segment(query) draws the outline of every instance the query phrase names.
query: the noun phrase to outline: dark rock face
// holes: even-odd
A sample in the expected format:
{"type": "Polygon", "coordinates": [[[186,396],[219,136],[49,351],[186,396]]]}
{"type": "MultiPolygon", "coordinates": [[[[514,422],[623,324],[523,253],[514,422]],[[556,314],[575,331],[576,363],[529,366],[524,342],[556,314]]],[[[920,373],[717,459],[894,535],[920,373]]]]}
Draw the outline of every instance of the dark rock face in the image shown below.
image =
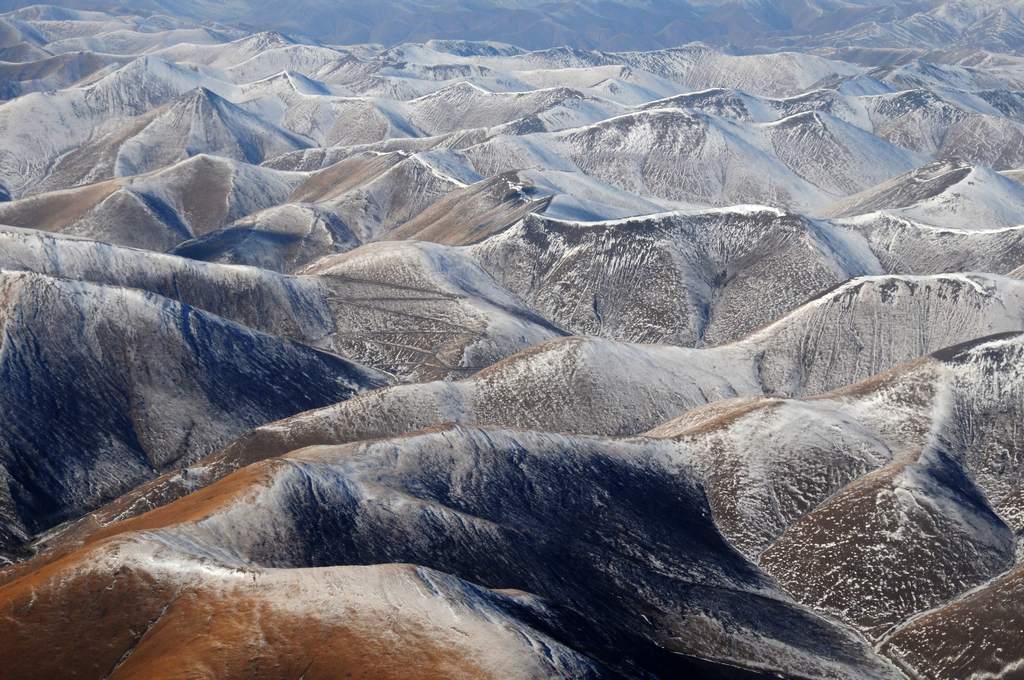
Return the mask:
{"type": "Polygon", "coordinates": [[[342,358],[255,332],[196,309],[154,295],[26,274],[3,275],[3,341],[0,373],[3,377],[2,459],[7,492],[4,513],[23,540],[100,504],[174,464],[196,459],[258,423],[348,398],[359,391],[385,384],[382,376],[342,358]]]}

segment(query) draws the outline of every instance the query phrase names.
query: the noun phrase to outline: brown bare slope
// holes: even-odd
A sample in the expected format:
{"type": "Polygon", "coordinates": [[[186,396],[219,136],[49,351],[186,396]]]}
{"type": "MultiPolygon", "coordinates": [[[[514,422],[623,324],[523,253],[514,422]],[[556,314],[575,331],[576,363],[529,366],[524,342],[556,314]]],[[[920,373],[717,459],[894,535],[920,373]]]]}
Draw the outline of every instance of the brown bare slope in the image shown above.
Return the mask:
{"type": "MultiPolygon", "coordinates": [[[[251,598],[270,598],[277,607],[308,610],[307,593],[322,601],[331,590],[322,584],[343,565],[411,562],[480,584],[422,588],[419,598],[393,587],[386,599],[403,610],[387,628],[414,634],[396,639],[400,650],[419,639],[403,622],[434,599],[456,589],[451,607],[475,611],[536,651],[525,654],[463,614],[453,644],[451,632],[433,637],[454,654],[467,647],[492,651],[467,656],[485,669],[499,657],[508,677],[515,677],[539,663],[543,677],[638,675],[729,677],[777,673],[842,678],[892,676],[892,671],[852,634],[793,605],[722,540],[688,471],[672,460],[672,444],[565,437],[553,434],[454,428],[376,442],[308,449],[253,465],[170,505],[111,527],[84,548],[20,574],[0,589],[0,609],[21,612],[22,630],[0,650],[0,659],[45,654],[32,630],[81,629],[68,646],[94,654],[112,645],[100,668],[126,655],[139,631],[149,629],[121,667],[155,657],[167,658],[203,630],[234,637],[235,626],[263,631],[264,647],[251,652],[285,666],[293,638],[277,633],[275,612],[254,623],[247,610],[251,598]],[[189,601],[208,599],[209,590],[226,590],[224,606],[237,623],[229,628],[214,606],[191,608],[189,601]],[[83,589],[84,611],[62,607],[59,593],[83,589]],[[112,611],[99,590],[113,582],[122,605],[112,611]],[[142,565],[159,587],[130,585],[142,565]],[[75,575],[96,573],[95,588],[75,575]],[[284,579],[290,586],[281,593],[273,586],[284,579]],[[33,610],[32,592],[43,597],[33,610]]],[[[351,623],[376,610],[377,589],[361,584],[352,590],[362,612],[349,615],[344,599],[331,603],[334,614],[351,623]]],[[[229,649],[219,653],[197,640],[198,653],[212,652],[211,664],[237,659],[229,649]]],[[[245,676],[229,665],[227,677],[245,676]]]]}

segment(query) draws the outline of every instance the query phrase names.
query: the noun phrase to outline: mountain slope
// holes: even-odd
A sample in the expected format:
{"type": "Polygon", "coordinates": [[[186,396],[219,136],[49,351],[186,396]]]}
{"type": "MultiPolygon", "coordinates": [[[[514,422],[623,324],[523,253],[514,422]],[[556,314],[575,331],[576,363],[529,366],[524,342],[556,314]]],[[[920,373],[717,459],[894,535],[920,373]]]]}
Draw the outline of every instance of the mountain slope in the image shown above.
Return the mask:
{"type": "Polygon", "coordinates": [[[768,207],[736,206],[715,210],[691,210],[600,222],[577,222],[534,215],[469,249],[471,256],[531,308],[573,332],[641,342],[664,342],[683,345],[718,344],[738,339],[854,276],[892,272],[930,274],[962,271],[1009,272],[1024,258],[1021,242],[1024,228],[983,231],[943,230],[877,213],[849,220],[817,221],[768,207]]]}
{"type": "Polygon", "coordinates": [[[23,616],[25,632],[0,641],[0,654],[12,658],[8,671],[16,676],[55,671],[72,664],[84,674],[100,673],[117,663],[119,676],[153,676],[154,669],[169,665],[184,672],[215,673],[220,677],[277,678],[282,674],[328,678],[340,668],[381,678],[408,678],[413,667],[417,678],[529,678],[542,676],[589,678],[602,677],[593,662],[531,626],[532,603],[436,571],[409,565],[362,566],[279,570],[212,569],[206,560],[158,543],[127,540],[112,543],[55,567],[52,578],[33,584],[18,582],[5,591],[3,609],[23,606],[28,589],[43,594],[50,603],[71,613],[64,625],[78,626],[89,616],[92,633],[58,652],[47,652],[33,641],[52,636],[56,624],[49,611],[38,608],[23,616]],[[145,640],[119,634],[126,630],[146,630],[145,640]],[[262,650],[256,660],[245,650],[257,646],[262,650]],[[387,628],[397,639],[382,639],[381,629],[387,628]],[[220,640],[231,640],[230,650],[221,646],[220,640]],[[99,582],[116,585],[108,592],[99,582]]]}
{"type": "MultiPolygon", "coordinates": [[[[509,427],[618,436],[639,434],[692,409],[725,399],[771,395],[812,395],[862,380],[922,355],[983,334],[1011,331],[1022,326],[1024,290],[1019,281],[994,277],[937,276],[928,278],[880,277],[855,281],[798,309],[780,321],[737,343],[701,350],[655,345],[634,345],[593,338],[568,338],[539,344],[460,381],[395,386],[251,431],[206,461],[202,469],[183,477],[176,473],[137,493],[129,505],[143,509],[204,485],[248,463],[310,445],[333,444],[386,437],[452,422],[476,426],[509,427]],[[891,333],[894,326],[906,324],[929,331],[921,338],[891,333]]],[[[847,480],[887,461],[890,453],[857,445],[863,452],[839,450],[833,480],[847,480]]],[[[997,488],[986,482],[982,487],[999,510],[1001,498],[1016,504],[1009,486],[996,493],[997,488]]],[[[761,520],[765,531],[773,538],[781,525],[761,520]]],[[[765,545],[760,537],[740,546],[765,545]]],[[[797,461],[794,469],[817,469],[797,461]]],[[[877,440],[877,435],[866,435],[868,443],[877,440]]]]}
{"type": "MultiPolygon", "coordinates": [[[[143,57],[85,87],[67,89],[52,94],[34,93],[0,105],[0,131],[10,142],[0,153],[0,180],[16,195],[20,196],[49,174],[54,161],[86,142],[91,146],[99,138],[115,140],[140,127],[145,121],[130,122],[203,84],[212,88],[215,81],[195,67],[173,64],[154,57],[143,57]]],[[[52,188],[67,188],[68,184],[52,188]]]]}
{"type": "Polygon", "coordinates": [[[303,174],[279,172],[202,154],[146,174],[109,180],[74,188],[47,192],[0,204],[0,223],[103,240],[115,244],[165,251],[184,241],[218,228],[231,221],[284,201],[305,178],[303,174]]]}
{"type": "Polygon", "coordinates": [[[2,464],[6,490],[3,509],[4,549],[70,517],[77,516],[177,462],[203,455],[236,433],[281,416],[350,397],[360,390],[383,385],[383,376],[341,358],[268,336],[154,295],[24,273],[3,274],[3,344],[0,350],[0,371],[4,373],[2,464]],[[270,381],[276,386],[272,392],[258,387],[270,381]]]}
{"type": "Polygon", "coordinates": [[[635,342],[663,342],[688,346],[726,342],[737,339],[851,276],[880,272],[879,265],[855,235],[835,232],[795,215],[764,207],[740,207],[709,211],[676,212],[631,219],[589,223],[562,221],[535,215],[472,248],[472,256],[531,308],[577,334],[592,334],[635,342]]]}
{"type": "Polygon", "coordinates": [[[1024,442],[1005,422],[1015,420],[1021,386],[1019,371],[1010,367],[1021,351],[1020,333],[1007,333],[949,348],[858,384],[805,400],[756,399],[725,402],[701,408],[656,428],[649,435],[672,438],[686,447],[703,481],[718,525],[731,541],[773,575],[799,600],[856,625],[878,640],[885,640],[888,630],[929,609],[988,581],[1014,565],[1015,539],[1021,530],[1021,503],[1013,483],[1021,474],[1013,458],[1024,442]]]}
{"type": "MultiPolygon", "coordinates": [[[[254,571],[257,590],[263,570],[285,574],[309,566],[410,563],[472,578],[479,586],[497,588],[526,605],[508,609],[567,646],[622,674],[700,673],[705,677],[734,677],[738,670],[849,677],[890,677],[894,673],[853,634],[794,606],[754,567],[723,542],[690,475],[672,461],[670,445],[640,442],[618,442],[538,433],[450,428],[395,440],[310,449],[255,465],[188,499],[110,529],[125,541],[203,556],[222,568],[254,571]],[[603,516],[601,528],[592,523],[595,510],[603,516]],[[573,578],[566,578],[566,564],[571,564],[573,578]],[[577,482],[566,487],[567,475],[577,482]],[[146,534],[121,533],[144,529],[146,534]]],[[[57,581],[83,559],[114,566],[124,558],[102,557],[110,544],[100,542],[49,567],[57,581]]],[[[22,586],[17,580],[0,589],[0,600],[13,605],[22,586]]],[[[44,627],[53,621],[44,611],[36,620],[44,627]]]]}
{"type": "Polygon", "coordinates": [[[143,173],[199,153],[208,153],[256,164],[270,157],[307,146],[308,142],[294,135],[273,127],[208,90],[199,88],[155,115],[143,128],[124,141],[117,154],[114,171],[119,176],[143,173]]]}
{"type": "Polygon", "coordinates": [[[526,310],[473,263],[451,259],[440,247],[427,244],[382,244],[353,252],[344,258],[324,261],[320,270],[303,276],[285,276],[253,268],[204,263],[79,239],[54,238],[34,231],[0,230],[0,267],[148,291],[207,311],[270,334],[282,336],[346,356],[389,373],[411,379],[462,376],[542,340],[563,335],[563,331],[526,310]]]}
{"type": "Polygon", "coordinates": [[[179,244],[170,252],[191,259],[230,264],[248,265],[284,273],[292,273],[324,256],[346,251],[359,245],[359,239],[343,221],[329,209],[320,208],[313,204],[297,203],[286,203],[261,210],[238,220],[225,227],[179,244]]]}
{"type": "Polygon", "coordinates": [[[991,510],[984,496],[953,458],[940,451],[923,451],[919,457],[901,460],[864,476],[794,523],[761,554],[759,563],[799,600],[853,622],[875,638],[901,621],[983,583],[1003,572],[1014,563],[1014,533],[991,510]],[[888,577],[899,575],[897,583],[887,582],[888,577]]]}
{"type": "Polygon", "coordinates": [[[841,200],[829,210],[834,215],[839,216],[881,211],[924,223],[951,228],[974,230],[997,229],[1024,224],[1024,186],[982,167],[974,167],[960,162],[936,162],[894,178],[876,187],[841,200]]]}

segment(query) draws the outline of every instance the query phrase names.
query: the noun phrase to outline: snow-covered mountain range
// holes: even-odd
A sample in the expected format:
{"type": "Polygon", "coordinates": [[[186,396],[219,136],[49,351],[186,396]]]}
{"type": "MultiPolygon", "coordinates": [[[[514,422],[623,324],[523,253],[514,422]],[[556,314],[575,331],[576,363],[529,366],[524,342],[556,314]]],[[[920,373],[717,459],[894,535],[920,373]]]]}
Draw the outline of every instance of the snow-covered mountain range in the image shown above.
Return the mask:
{"type": "MultiPolygon", "coordinates": [[[[209,42],[233,31],[229,27],[270,28],[325,43],[344,44],[420,42],[429,39],[502,41],[534,50],[564,45],[588,49],[627,50],[669,47],[697,40],[761,51],[791,45],[826,48],[975,49],[1005,52],[1024,48],[1024,25],[1020,0],[562,0],[478,0],[470,4],[456,0],[389,0],[371,4],[354,0],[301,0],[289,3],[253,3],[240,0],[213,2],[206,0],[65,0],[61,5],[79,10],[95,8],[145,15],[113,18],[94,13],[89,18],[108,35],[51,35],[45,22],[39,31],[66,52],[106,42],[111,52],[132,51],[148,41],[137,34],[159,28],[168,33],[159,42],[209,42]],[[187,22],[218,22],[195,26],[187,22]]],[[[26,0],[3,0],[0,10],[22,8],[20,17],[36,22],[61,21],[63,10],[39,9],[26,0]]]]}
{"type": "Polygon", "coordinates": [[[26,7],[0,2],[0,367],[0,676],[14,678],[963,678],[1014,677],[1024,666],[1024,191],[1024,4],[1008,0],[635,0],[551,2],[217,2],[186,0],[26,7]]]}

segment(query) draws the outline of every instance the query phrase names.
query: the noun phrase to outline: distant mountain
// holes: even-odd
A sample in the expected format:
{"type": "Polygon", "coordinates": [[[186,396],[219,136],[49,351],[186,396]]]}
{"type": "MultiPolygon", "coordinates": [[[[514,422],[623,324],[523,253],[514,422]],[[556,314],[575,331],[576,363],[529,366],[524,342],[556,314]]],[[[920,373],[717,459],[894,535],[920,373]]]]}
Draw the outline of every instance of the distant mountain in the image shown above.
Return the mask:
{"type": "MultiPolygon", "coordinates": [[[[373,6],[347,0],[341,3],[310,0],[286,8],[268,4],[254,6],[240,1],[216,4],[194,0],[174,0],[170,2],[134,2],[121,6],[125,11],[168,13],[198,21],[211,20],[252,30],[274,29],[335,44],[381,43],[387,45],[433,39],[492,40],[534,48],[568,45],[581,48],[609,50],[649,49],[674,46],[698,40],[750,50],[805,45],[887,48],[945,48],[951,45],[967,45],[998,51],[1015,51],[1024,46],[1020,4],[1012,0],[877,0],[773,2],[758,0],[614,0],[610,2],[579,0],[555,5],[537,0],[498,1],[485,0],[470,7],[455,1],[394,0],[373,6]]],[[[153,47],[174,39],[200,43],[211,39],[197,26],[184,23],[162,27],[164,34],[147,35],[137,22],[109,21],[108,34],[100,39],[106,53],[142,44],[153,47]],[[173,34],[195,31],[187,38],[173,34]]],[[[29,27],[47,29],[48,15],[30,7],[15,15],[29,27]]],[[[87,44],[48,30],[48,40],[60,38],[77,47],[87,44]]],[[[64,4],[83,7],[100,6],[87,0],[70,0],[64,4]]],[[[5,0],[0,9],[11,9],[28,3],[5,0]]]]}
{"type": "Polygon", "coordinates": [[[1024,186],[983,167],[977,168],[960,162],[943,162],[931,164],[890,180],[877,187],[848,197],[834,205],[831,211],[834,215],[848,215],[882,211],[927,224],[940,224],[945,227],[972,230],[1010,227],[1024,224],[1024,186]]]}
{"type": "Polygon", "coordinates": [[[285,201],[291,193],[306,177],[300,173],[285,173],[236,162],[228,158],[201,154],[139,176],[113,179],[68,189],[47,192],[0,204],[0,222],[14,226],[33,227],[47,231],[99,239],[116,244],[165,251],[182,242],[222,227],[234,220],[285,201]]]}

